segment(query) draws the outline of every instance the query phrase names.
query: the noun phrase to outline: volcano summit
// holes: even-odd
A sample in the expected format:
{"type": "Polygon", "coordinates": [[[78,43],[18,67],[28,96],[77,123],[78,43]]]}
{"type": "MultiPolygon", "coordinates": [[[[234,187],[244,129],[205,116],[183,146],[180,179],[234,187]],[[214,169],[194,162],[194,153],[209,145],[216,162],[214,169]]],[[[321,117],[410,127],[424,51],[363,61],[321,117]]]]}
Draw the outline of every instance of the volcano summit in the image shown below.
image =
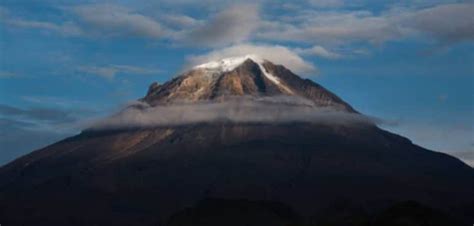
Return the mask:
{"type": "Polygon", "coordinates": [[[0,223],[7,225],[403,225],[403,221],[413,225],[470,225],[474,219],[474,170],[456,158],[414,145],[410,140],[378,128],[374,120],[361,114],[336,95],[310,80],[301,78],[284,67],[253,56],[245,56],[214,61],[200,65],[161,85],[153,83],[145,96],[116,114],[98,122],[81,133],[22,157],[0,168],[0,223]]]}

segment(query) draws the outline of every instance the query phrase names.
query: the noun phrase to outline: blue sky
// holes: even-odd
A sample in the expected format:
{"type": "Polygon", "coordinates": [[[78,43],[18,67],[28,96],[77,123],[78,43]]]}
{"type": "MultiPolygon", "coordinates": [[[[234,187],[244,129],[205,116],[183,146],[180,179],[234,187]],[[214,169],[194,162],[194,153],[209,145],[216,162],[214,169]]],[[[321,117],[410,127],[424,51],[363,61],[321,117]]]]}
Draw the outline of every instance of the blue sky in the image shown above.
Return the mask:
{"type": "Polygon", "coordinates": [[[152,81],[164,82],[177,75],[191,65],[218,58],[249,53],[261,55],[276,63],[282,63],[298,74],[316,81],[337,94],[361,112],[384,120],[382,127],[408,137],[415,143],[428,148],[457,156],[472,165],[474,161],[474,5],[471,1],[411,0],[400,1],[326,0],[271,1],[267,0],[242,1],[192,0],[134,1],[105,1],[2,0],[0,7],[0,165],[33,150],[79,132],[89,121],[115,111],[129,101],[143,97],[152,81]]]}

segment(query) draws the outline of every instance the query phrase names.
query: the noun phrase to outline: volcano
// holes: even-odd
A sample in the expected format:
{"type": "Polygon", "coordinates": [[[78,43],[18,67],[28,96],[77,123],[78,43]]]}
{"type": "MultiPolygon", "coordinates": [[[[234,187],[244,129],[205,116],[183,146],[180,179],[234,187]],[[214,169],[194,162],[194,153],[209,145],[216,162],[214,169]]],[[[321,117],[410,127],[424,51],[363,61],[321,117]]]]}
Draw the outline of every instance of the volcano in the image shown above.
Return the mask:
{"type": "Polygon", "coordinates": [[[454,157],[417,146],[407,139],[379,128],[371,118],[360,113],[336,95],[309,79],[302,79],[283,66],[251,55],[214,61],[199,65],[163,84],[153,83],[145,96],[116,114],[97,123],[79,134],[26,155],[0,168],[0,224],[5,225],[471,225],[474,220],[474,169],[454,157]]]}

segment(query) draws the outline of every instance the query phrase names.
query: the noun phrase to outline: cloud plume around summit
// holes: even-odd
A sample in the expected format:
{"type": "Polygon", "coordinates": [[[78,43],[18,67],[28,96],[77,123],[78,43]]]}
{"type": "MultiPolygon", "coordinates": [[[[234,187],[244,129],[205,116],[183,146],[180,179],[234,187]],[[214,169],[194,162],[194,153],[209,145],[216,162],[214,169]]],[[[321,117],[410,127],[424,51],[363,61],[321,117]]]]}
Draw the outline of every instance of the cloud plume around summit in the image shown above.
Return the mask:
{"type": "Polygon", "coordinates": [[[228,100],[220,102],[210,102],[206,101],[194,103],[177,103],[169,105],[165,105],[151,106],[143,102],[136,102],[132,103],[122,111],[112,116],[96,122],[89,129],[96,130],[140,128],[144,128],[166,126],[176,126],[192,124],[220,122],[243,123],[285,123],[302,122],[329,125],[370,125],[378,123],[377,119],[354,113],[343,112],[332,108],[323,107],[317,107],[310,101],[304,98],[285,96],[278,96],[274,97],[268,97],[256,98],[250,97],[232,98],[228,100]]]}

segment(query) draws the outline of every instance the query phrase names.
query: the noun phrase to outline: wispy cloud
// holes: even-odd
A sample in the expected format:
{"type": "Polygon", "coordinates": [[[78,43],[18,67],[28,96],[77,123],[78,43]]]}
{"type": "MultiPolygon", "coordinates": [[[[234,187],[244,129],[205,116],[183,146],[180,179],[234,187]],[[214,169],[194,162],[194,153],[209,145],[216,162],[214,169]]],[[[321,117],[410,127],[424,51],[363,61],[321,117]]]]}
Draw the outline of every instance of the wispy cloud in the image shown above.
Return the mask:
{"type": "Polygon", "coordinates": [[[41,29],[59,33],[59,34],[67,36],[78,36],[83,34],[83,32],[80,27],[79,27],[73,22],[69,21],[62,24],[56,24],[51,22],[39,21],[27,20],[15,18],[11,19],[6,20],[6,23],[12,26],[24,28],[41,29]]]}
{"type": "MultiPolygon", "coordinates": [[[[21,99],[29,104],[52,107],[51,106],[55,107],[66,108],[84,108],[92,104],[94,104],[89,101],[74,99],[62,97],[52,96],[21,96],[21,99]]],[[[94,106],[94,109],[99,110],[97,106],[94,106]]]]}
{"type": "MultiPolygon", "coordinates": [[[[338,44],[338,45],[351,43],[366,42],[374,44],[378,44],[393,40],[401,40],[410,37],[416,37],[420,34],[445,42],[456,42],[461,41],[474,40],[474,18],[473,14],[474,8],[474,3],[458,3],[454,4],[437,5],[422,9],[400,8],[395,7],[377,14],[371,11],[363,10],[304,10],[290,19],[282,20],[277,19],[273,21],[264,23],[266,25],[261,32],[258,33],[258,37],[269,40],[301,41],[311,43],[338,44]]],[[[325,5],[326,1],[315,1],[325,5]]],[[[334,1],[327,1],[327,4],[331,3],[334,1]]]]}
{"type": "Polygon", "coordinates": [[[130,35],[134,36],[154,38],[153,39],[161,38],[167,34],[166,29],[157,21],[147,16],[143,15],[123,6],[111,4],[90,4],[88,5],[83,5],[72,7],[72,12],[77,15],[80,21],[89,31],[96,35],[107,36],[130,35]]]}
{"type": "Polygon", "coordinates": [[[67,132],[59,130],[46,130],[39,128],[37,124],[17,120],[2,118],[0,116],[0,146],[1,150],[0,161],[0,166],[20,156],[64,138],[74,134],[74,132],[67,132]]]}
{"type": "Polygon", "coordinates": [[[118,74],[125,74],[148,75],[160,73],[158,69],[147,68],[127,65],[111,65],[107,66],[82,66],[78,67],[77,71],[86,73],[103,77],[109,79],[113,79],[118,74]]]}
{"type": "Polygon", "coordinates": [[[54,142],[77,133],[82,129],[84,125],[87,125],[89,120],[97,115],[96,109],[93,110],[75,106],[73,102],[69,104],[45,104],[45,102],[50,102],[57,99],[46,98],[48,99],[38,101],[34,100],[37,105],[26,107],[21,107],[4,104],[0,104],[0,147],[1,151],[0,160],[0,165],[17,157],[54,142]]]}
{"type": "Polygon", "coordinates": [[[265,29],[257,35],[263,39],[272,40],[301,41],[310,43],[331,44],[344,44],[358,42],[381,43],[390,40],[398,39],[404,37],[404,30],[396,26],[392,21],[389,15],[376,15],[369,11],[322,11],[313,10],[302,12],[294,17],[291,22],[280,21],[272,22],[270,27],[265,29]]]}
{"type": "Polygon", "coordinates": [[[310,48],[304,49],[299,48],[295,49],[295,52],[304,55],[316,56],[329,59],[337,59],[342,57],[342,55],[338,53],[331,51],[321,46],[317,45],[314,46],[310,48]]]}
{"type": "Polygon", "coordinates": [[[35,29],[48,31],[60,34],[66,36],[78,36],[83,34],[83,32],[77,24],[72,21],[68,21],[61,23],[57,23],[50,21],[46,21],[26,19],[14,15],[6,8],[0,6],[0,21],[8,26],[19,28],[30,29],[35,29]]]}
{"type": "Polygon", "coordinates": [[[57,33],[66,36],[104,37],[130,36],[134,36],[155,39],[160,39],[168,35],[168,30],[153,18],[141,14],[121,5],[120,4],[90,4],[67,7],[60,7],[67,16],[68,20],[64,22],[25,19],[14,15],[8,9],[4,8],[1,15],[3,23],[9,26],[18,28],[43,30],[57,33]]]}
{"type": "Polygon", "coordinates": [[[0,115],[7,117],[24,118],[22,119],[34,120],[45,121],[59,123],[67,122],[71,122],[76,120],[76,118],[71,111],[67,111],[59,109],[38,107],[32,107],[25,109],[12,106],[8,105],[0,104],[0,115]]]}
{"type": "Polygon", "coordinates": [[[19,75],[15,73],[8,71],[0,71],[0,78],[12,78],[19,77],[19,75]]]}
{"type": "Polygon", "coordinates": [[[342,0],[308,0],[311,5],[320,8],[336,8],[344,6],[344,1],[342,0]]]}
{"type": "MultiPolygon", "coordinates": [[[[345,9],[346,5],[361,4],[340,0],[307,0],[308,7],[300,7],[283,14],[274,13],[260,1],[253,3],[233,3],[227,2],[213,5],[218,9],[213,11],[201,4],[204,10],[214,12],[207,16],[197,18],[186,14],[158,12],[159,16],[151,14],[145,10],[136,10],[125,5],[101,3],[63,7],[66,22],[33,20],[16,17],[4,9],[3,22],[10,26],[51,31],[67,36],[132,37],[148,38],[155,41],[164,39],[178,45],[189,45],[197,47],[222,47],[243,42],[303,42],[326,48],[336,45],[357,45],[361,43],[376,44],[413,38],[426,41],[432,39],[448,44],[474,40],[473,18],[474,4],[469,2],[463,3],[442,4],[438,2],[427,4],[414,4],[415,8],[397,5],[387,6],[387,10],[376,12],[372,10],[364,10],[360,7],[345,9]]],[[[195,4],[190,1],[185,1],[181,4],[195,4]]],[[[320,48],[317,52],[322,53],[320,48]]]]}

